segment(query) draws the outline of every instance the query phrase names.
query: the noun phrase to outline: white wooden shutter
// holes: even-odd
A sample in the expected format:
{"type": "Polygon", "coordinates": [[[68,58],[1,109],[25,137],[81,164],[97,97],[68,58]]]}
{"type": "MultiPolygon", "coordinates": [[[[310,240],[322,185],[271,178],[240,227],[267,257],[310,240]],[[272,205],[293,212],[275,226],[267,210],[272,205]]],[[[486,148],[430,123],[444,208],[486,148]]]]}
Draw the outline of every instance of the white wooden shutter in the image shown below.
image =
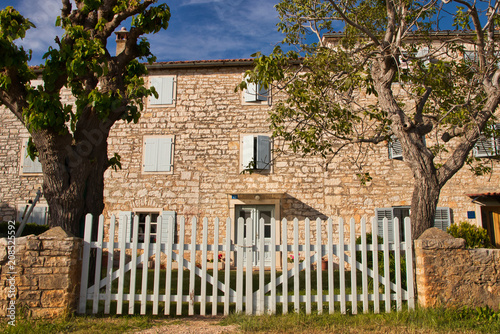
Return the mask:
{"type": "Polygon", "coordinates": [[[246,135],[248,136],[243,136],[241,146],[242,144],[242,157],[241,164],[243,169],[251,169],[255,168],[255,165],[252,165],[255,163],[254,154],[254,136],[252,135],[246,135]]]}
{"type": "Polygon", "coordinates": [[[168,105],[173,104],[174,100],[174,86],[175,80],[173,76],[167,77],[150,77],[150,86],[155,88],[159,96],[156,98],[153,96],[150,97],[150,104],[155,105],[168,105]]]}
{"type": "Polygon", "coordinates": [[[38,173],[42,173],[42,167],[40,162],[39,161],[38,157],[36,157],[33,161],[28,155],[27,148],[27,144],[26,142],[23,146],[23,165],[22,172],[28,174],[38,173]]]}
{"type": "Polygon", "coordinates": [[[439,207],[435,209],[437,210],[436,211],[434,223],[434,227],[438,228],[444,231],[448,230],[447,229],[451,224],[451,212],[450,208],[444,207],[439,207]]]}
{"type": "Polygon", "coordinates": [[[395,136],[394,135],[390,137],[388,149],[389,147],[389,158],[392,159],[397,159],[402,160],[403,158],[402,151],[402,147],[399,139],[395,136]]]}
{"type": "Polygon", "coordinates": [[[393,218],[394,216],[393,212],[393,208],[376,208],[376,213],[378,232],[378,236],[382,237],[384,236],[383,231],[383,219],[386,218],[388,219],[389,242],[392,243],[394,242],[394,222],[393,218]]]}
{"type": "Polygon", "coordinates": [[[162,213],[161,226],[156,227],[159,229],[160,227],[162,230],[162,238],[161,243],[166,243],[168,239],[168,233],[171,233],[168,229],[168,224],[172,219],[173,229],[171,230],[175,231],[176,221],[176,212],[174,211],[162,211],[162,213]]]}
{"type": "Polygon", "coordinates": [[[257,96],[258,96],[257,91],[258,93],[258,88],[256,83],[247,82],[247,87],[245,91],[244,92],[244,98],[245,102],[253,102],[258,101],[257,96]]]}
{"type": "Polygon", "coordinates": [[[496,124],[495,123],[494,127],[496,131],[494,138],[496,153],[496,155],[500,155],[500,123],[496,124]]]}
{"type": "Polygon", "coordinates": [[[158,138],[157,167],[157,172],[166,172],[171,171],[172,162],[171,164],[172,156],[172,138],[168,137],[158,138]]]}
{"type": "Polygon", "coordinates": [[[157,171],[158,159],[158,138],[145,138],[145,143],[144,150],[145,148],[144,159],[144,171],[147,172],[153,172],[157,171]]]}
{"type": "Polygon", "coordinates": [[[266,170],[270,169],[270,138],[267,136],[257,136],[256,164],[256,168],[261,170],[265,169],[266,170]]]}
{"type": "Polygon", "coordinates": [[[121,211],[119,214],[119,221],[118,236],[118,240],[120,240],[120,238],[123,228],[125,228],[126,238],[126,242],[130,242],[131,241],[131,237],[133,220],[133,215],[132,211],[121,211]]]}
{"type": "Polygon", "coordinates": [[[427,56],[429,52],[429,48],[427,47],[421,47],[423,48],[419,49],[416,55],[417,58],[423,58],[424,60],[424,66],[428,66],[430,62],[428,57],[427,56]]]}
{"type": "Polygon", "coordinates": [[[145,138],[144,168],[144,172],[167,172],[171,171],[172,161],[172,147],[173,141],[171,137],[156,137],[152,138],[145,138]]]}

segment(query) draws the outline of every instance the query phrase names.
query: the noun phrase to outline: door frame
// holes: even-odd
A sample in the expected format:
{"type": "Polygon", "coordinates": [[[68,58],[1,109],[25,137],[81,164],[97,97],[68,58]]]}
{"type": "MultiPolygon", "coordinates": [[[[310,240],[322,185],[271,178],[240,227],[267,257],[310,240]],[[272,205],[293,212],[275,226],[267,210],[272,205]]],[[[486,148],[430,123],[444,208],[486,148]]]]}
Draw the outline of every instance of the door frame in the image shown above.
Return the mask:
{"type": "Polygon", "coordinates": [[[500,245],[500,227],[495,228],[494,223],[490,218],[490,213],[496,213],[500,215],[500,205],[489,205],[481,207],[481,216],[483,228],[487,230],[491,240],[490,240],[493,245],[497,247],[500,245]]]}
{"type": "MultiPolygon", "coordinates": [[[[235,220],[236,216],[236,206],[244,206],[263,205],[274,206],[276,237],[276,244],[280,243],[282,238],[281,237],[282,232],[281,225],[281,200],[282,194],[274,194],[252,193],[250,194],[228,194],[228,198],[229,216],[231,220],[231,228],[233,232],[231,236],[230,236],[233,243],[235,243],[234,231],[236,231],[236,226],[237,220],[235,220]]],[[[276,262],[277,268],[281,268],[281,254],[276,251],[276,262]]],[[[235,259],[232,259],[234,264],[235,259]]]]}

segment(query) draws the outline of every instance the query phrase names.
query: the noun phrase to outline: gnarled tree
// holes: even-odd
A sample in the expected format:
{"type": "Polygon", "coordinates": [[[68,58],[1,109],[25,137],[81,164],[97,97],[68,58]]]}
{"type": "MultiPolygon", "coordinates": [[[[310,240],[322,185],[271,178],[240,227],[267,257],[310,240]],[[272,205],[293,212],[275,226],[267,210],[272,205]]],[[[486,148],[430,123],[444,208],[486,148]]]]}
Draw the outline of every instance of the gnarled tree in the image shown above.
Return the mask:
{"type": "MultiPolygon", "coordinates": [[[[283,0],[276,6],[280,16],[279,30],[285,34],[284,44],[298,47],[285,53],[279,45],[271,55],[256,54],[255,69],[248,73],[251,80],[272,88],[274,93],[283,90],[285,98],[272,109],[271,120],[275,136],[284,138],[295,152],[320,154],[329,160],[347,147],[357,147],[361,154],[368,146],[393,140],[400,142],[403,157],[415,179],[411,205],[412,234],[416,238],[426,229],[432,226],[441,189],[451,177],[467,163],[479,174],[488,169],[470,154],[480,135],[493,135],[489,126],[494,120],[500,99],[498,33],[499,11],[500,3],[496,1],[485,2],[458,0],[445,4],[433,0],[427,1],[378,0],[370,1],[328,0],[283,0]],[[453,31],[438,30],[447,20],[455,27],[453,31]]],[[[358,154],[359,175],[363,182],[371,178],[362,168],[367,155],[358,154]]]]}
{"type": "Polygon", "coordinates": [[[55,23],[65,31],[62,37],[55,37],[57,46],[48,50],[44,57],[46,62],[37,69],[28,66],[30,52],[15,44],[15,40],[24,38],[27,30],[35,27],[29,20],[23,17],[12,6],[0,11],[0,103],[6,106],[26,127],[31,135],[29,150],[31,157],[38,156],[43,172],[43,192],[49,206],[49,226],[60,226],[76,235],[80,234],[80,226],[86,213],[90,213],[97,217],[104,208],[103,200],[104,172],[111,166],[119,166],[119,155],[108,156],[107,139],[112,125],[119,120],[138,122],[143,105],[143,98],[155,93],[145,87],[143,77],[146,73],[146,66],[137,59],[155,60],[144,34],[155,33],[167,28],[170,16],[167,4],[154,5],[158,0],[76,0],[74,9],[70,0],[62,0],[61,15],[55,23]],[[107,49],[108,39],[127,18],[132,18],[130,30],[122,52],[113,56],[107,49]],[[62,92],[68,90],[75,100],[70,104],[62,101],[62,92]],[[30,81],[40,76],[44,83],[33,88],[30,81]]]}

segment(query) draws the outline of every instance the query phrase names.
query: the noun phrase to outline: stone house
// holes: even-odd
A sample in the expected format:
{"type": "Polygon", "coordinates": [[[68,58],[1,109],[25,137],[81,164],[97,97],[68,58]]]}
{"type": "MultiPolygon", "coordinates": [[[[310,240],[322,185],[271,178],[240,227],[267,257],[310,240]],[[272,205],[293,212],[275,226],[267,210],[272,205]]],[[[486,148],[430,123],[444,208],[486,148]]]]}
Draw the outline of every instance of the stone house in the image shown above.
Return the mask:
{"type": "MultiPolygon", "coordinates": [[[[188,223],[192,217],[226,220],[240,217],[251,218],[256,226],[259,218],[264,218],[266,239],[270,234],[271,229],[276,227],[280,238],[281,218],[291,219],[353,217],[358,221],[362,217],[403,217],[408,215],[411,200],[412,176],[406,164],[388,144],[376,146],[371,150],[367,169],[374,178],[364,186],[359,183],[349,150],[333,159],[326,168],[322,158],[292,154],[275,154],[273,148],[285,145],[272,137],[267,116],[273,105],[273,92],[262,91],[258,85],[250,85],[245,92],[235,91],[235,87],[243,80],[245,71],[252,68],[253,61],[249,59],[161,62],[149,66],[148,84],[154,85],[159,93],[158,99],[151,97],[146,104],[146,109],[137,125],[119,121],[113,127],[108,141],[110,155],[116,152],[121,156],[122,169],[106,171],[104,195],[105,199],[105,216],[108,221],[111,214],[127,218],[136,213],[140,218],[140,227],[144,227],[146,215],[152,215],[152,234],[154,239],[157,217],[174,217],[178,224],[180,216],[185,216],[188,223]],[[273,216],[276,220],[275,227],[270,223],[273,216]]],[[[1,107],[0,145],[3,149],[0,155],[0,220],[20,219],[29,200],[33,199],[42,182],[40,164],[26,157],[25,147],[29,134],[11,112],[1,107]]],[[[476,177],[466,168],[457,173],[441,191],[437,225],[443,228],[454,222],[468,221],[488,228],[496,243],[500,245],[500,183],[499,164],[496,160],[493,174],[476,177]]],[[[46,219],[46,205],[43,199],[34,212],[33,220],[42,224],[46,219]]],[[[500,143],[496,141],[497,151],[500,155],[500,143]]]]}

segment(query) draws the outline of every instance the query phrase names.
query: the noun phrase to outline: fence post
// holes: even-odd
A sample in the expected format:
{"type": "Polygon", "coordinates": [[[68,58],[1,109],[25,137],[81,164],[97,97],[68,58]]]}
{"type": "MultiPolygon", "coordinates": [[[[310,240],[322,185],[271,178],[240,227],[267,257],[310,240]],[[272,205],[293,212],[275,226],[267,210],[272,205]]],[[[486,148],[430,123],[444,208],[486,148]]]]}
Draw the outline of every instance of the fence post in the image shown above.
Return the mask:
{"type": "Polygon", "coordinates": [[[92,215],[87,213],[85,223],[84,243],[83,256],[82,267],[81,282],[80,291],[79,308],[78,310],[80,314],[85,314],[86,310],[87,295],[88,281],[89,269],[90,251],[90,247],[92,228],[92,215]]]}

